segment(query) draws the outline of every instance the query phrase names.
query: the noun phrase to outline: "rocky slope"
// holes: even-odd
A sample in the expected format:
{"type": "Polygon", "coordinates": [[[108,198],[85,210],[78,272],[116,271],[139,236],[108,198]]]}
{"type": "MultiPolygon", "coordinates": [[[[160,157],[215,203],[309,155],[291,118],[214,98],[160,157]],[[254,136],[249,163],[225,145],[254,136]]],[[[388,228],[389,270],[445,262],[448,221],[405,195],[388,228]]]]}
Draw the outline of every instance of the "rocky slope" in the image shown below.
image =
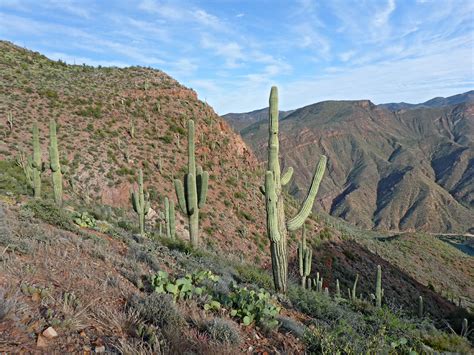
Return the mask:
{"type": "MultiPolygon", "coordinates": [[[[461,100],[448,98],[447,102],[461,102],[454,105],[435,107],[420,107],[392,112],[383,106],[377,106],[367,100],[353,101],[326,101],[304,107],[296,110],[281,120],[280,128],[282,157],[285,165],[296,168],[295,179],[290,189],[295,196],[301,197],[310,180],[316,157],[323,153],[329,157],[328,170],[323,181],[319,201],[322,208],[334,216],[340,217],[361,227],[388,230],[417,230],[433,232],[464,232],[473,231],[474,209],[474,103],[468,98],[473,95],[466,93],[461,100]]],[[[265,119],[242,129],[240,133],[261,160],[265,159],[267,128],[265,119]]]]}

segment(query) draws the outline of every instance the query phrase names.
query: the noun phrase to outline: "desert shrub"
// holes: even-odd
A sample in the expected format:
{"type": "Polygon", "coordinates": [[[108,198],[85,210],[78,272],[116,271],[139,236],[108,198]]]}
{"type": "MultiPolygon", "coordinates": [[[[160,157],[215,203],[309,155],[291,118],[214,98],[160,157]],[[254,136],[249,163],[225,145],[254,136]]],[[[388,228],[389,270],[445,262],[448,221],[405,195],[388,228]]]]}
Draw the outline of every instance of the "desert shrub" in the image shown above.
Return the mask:
{"type": "Polygon", "coordinates": [[[148,266],[155,271],[158,271],[160,268],[160,263],[153,248],[147,248],[146,245],[136,243],[132,241],[128,251],[128,256],[139,262],[145,263],[148,266]]]}
{"type": "Polygon", "coordinates": [[[173,239],[161,237],[159,238],[158,238],[161,244],[164,245],[170,249],[170,250],[174,250],[197,257],[202,257],[205,255],[205,251],[195,248],[189,243],[181,239],[173,239]]]}
{"type": "Polygon", "coordinates": [[[241,264],[236,266],[236,270],[238,273],[238,277],[239,281],[246,283],[252,284],[262,288],[268,289],[272,289],[273,285],[273,281],[272,277],[268,271],[259,268],[252,264],[241,264]]]}
{"type": "Polygon", "coordinates": [[[137,312],[143,320],[152,324],[171,331],[179,332],[179,330],[187,324],[183,316],[178,309],[171,296],[164,294],[152,293],[144,297],[141,297],[136,295],[132,296],[129,302],[129,307],[137,312]]]}
{"type": "Polygon", "coordinates": [[[1,322],[12,316],[15,316],[15,312],[21,306],[25,307],[24,305],[20,304],[18,292],[12,292],[12,290],[7,290],[0,286],[0,322],[1,322]]]}
{"type": "Polygon", "coordinates": [[[241,338],[239,330],[233,322],[222,318],[215,318],[205,323],[204,327],[206,332],[209,336],[211,340],[223,344],[237,345],[241,343],[241,338]]]}
{"type": "Polygon", "coordinates": [[[455,334],[450,334],[439,331],[429,334],[425,334],[423,337],[423,342],[438,351],[448,351],[451,353],[469,354],[472,349],[466,339],[459,336],[455,334]]]}
{"type": "Polygon", "coordinates": [[[70,231],[76,231],[77,228],[72,221],[71,217],[64,209],[59,207],[51,200],[29,200],[22,208],[32,212],[35,217],[44,221],[50,224],[55,225],[62,229],[70,231]]]}
{"type": "Polygon", "coordinates": [[[25,175],[21,167],[20,167],[12,160],[0,160],[0,193],[11,193],[19,195],[28,193],[28,189],[25,175]]]}

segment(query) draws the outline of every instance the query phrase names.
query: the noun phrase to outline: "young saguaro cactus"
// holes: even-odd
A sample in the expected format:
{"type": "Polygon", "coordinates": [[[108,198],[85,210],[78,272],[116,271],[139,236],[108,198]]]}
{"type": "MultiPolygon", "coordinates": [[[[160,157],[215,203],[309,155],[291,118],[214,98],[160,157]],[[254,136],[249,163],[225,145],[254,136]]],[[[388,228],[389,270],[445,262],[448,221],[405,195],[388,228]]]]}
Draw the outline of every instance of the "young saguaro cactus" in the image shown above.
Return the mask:
{"type": "Polygon", "coordinates": [[[145,234],[145,217],[148,213],[150,209],[150,203],[146,197],[144,192],[143,175],[142,168],[139,171],[138,183],[138,187],[139,187],[138,191],[132,191],[131,194],[132,203],[134,211],[139,215],[139,221],[140,233],[143,237],[145,234]]]}
{"type": "Polygon", "coordinates": [[[310,274],[311,270],[312,256],[312,249],[306,246],[306,231],[304,225],[303,227],[302,236],[302,240],[298,244],[297,250],[298,254],[299,262],[299,271],[302,281],[302,287],[305,288],[306,284],[306,279],[310,274]]]}
{"type": "Polygon", "coordinates": [[[201,166],[196,167],[195,156],[195,129],[193,120],[188,120],[188,171],[184,178],[184,183],[177,179],[174,180],[175,191],[180,209],[188,216],[189,224],[189,231],[191,243],[194,246],[198,246],[199,242],[199,211],[204,205],[206,201],[208,186],[208,180],[209,176],[207,171],[203,171],[201,166]]]}
{"type": "Polygon", "coordinates": [[[269,130],[267,170],[265,176],[265,182],[263,191],[265,195],[267,222],[267,235],[270,241],[270,249],[271,253],[273,277],[276,290],[283,293],[287,292],[288,270],[287,239],[288,235],[288,231],[295,231],[301,227],[311,212],[319,186],[325,170],[327,158],[323,155],[320,160],[314,173],[310,189],[299,211],[293,218],[286,220],[284,209],[284,196],[281,188],[290,182],[294,170],[290,167],[287,172],[281,175],[279,158],[278,119],[279,114],[278,107],[278,91],[276,86],[271,88],[269,103],[269,130]]]}
{"type": "Polygon", "coordinates": [[[40,144],[39,139],[39,130],[36,122],[33,124],[32,133],[33,155],[31,161],[31,173],[32,185],[34,192],[34,198],[41,198],[41,173],[43,168],[42,164],[42,160],[40,144]]]}
{"type": "Polygon", "coordinates": [[[174,202],[173,200],[169,200],[168,197],[165,197],[165,215],[166,229],[167,237],[171,239],[175,239],[175,207],[174,202]]]}
{"type": "Polygon", "coordinates": [[[61,165],[60,164],[58,147],[57,134],[56,124],[55,120],[51,120],[49,125],[50,137],[50,144],[49,148],[50,160],[50,168],[52,172],[52,178],[54,194],[54,199],[57,205],[62,205],[63,196],[62,177],[61,165]]]}
{"type": "Polygon", "coordinates": [[[351,299],[355,301],[357,298],[356,290],[357,286],[357,283],[359,278],[359,274],[357,274],[353,285],[351,299]]]}
{"type": "Polygon", "coordinates": [[[27,158],[25,152],[20,152],[19,156],[17,160],[17,164],[23,169],[28,184],[33,190],[35,198],[40,198],[41,194],[41,173],[43,169],[41,158],[41,153],[39,139],[39,133],[38,126],[34,122],[32,130],[32,135],[33,155],[28,157],[27,158]]]}
{"type": "Polygon", "coordinates": [[[382,283],[381,278],[382,280],[382,274],[381,267],[379,264],[377,267],[376,290],[375,295],[376,304],[376,307],[380,308],[382,304],[382,283]]]}

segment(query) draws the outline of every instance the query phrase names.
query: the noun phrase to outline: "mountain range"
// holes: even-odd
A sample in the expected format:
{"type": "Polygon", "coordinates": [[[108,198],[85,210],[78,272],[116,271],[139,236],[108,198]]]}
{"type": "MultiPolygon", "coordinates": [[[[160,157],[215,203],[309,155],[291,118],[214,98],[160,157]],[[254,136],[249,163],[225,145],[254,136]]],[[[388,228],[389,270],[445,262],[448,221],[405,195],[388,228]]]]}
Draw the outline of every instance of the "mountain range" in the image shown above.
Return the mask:
{"type": "MultiPolygon", "coordinates": [[[[284,165],[295,167],[295,178],[289,191],[297,197],[302,198],[318,156],[325,153],[329,158],[328,170],[322,184],[319,200],[320,208],[334,216],[342,218],[362,228],[373,228],[391,231],[412,230],[440,233],[457,232],[455,233],[474,232],[474,90],[465,93],[445,98],[438,97],[420,104],[392,103],[376,105],[368,100],[342,101],[324,101],[281,114],[280,133],[281,152],[284,165]]],[[[241,114],[228,114],[223,116],[241,135],[260,160],[266,160],[268,108],[241,114]]]]}

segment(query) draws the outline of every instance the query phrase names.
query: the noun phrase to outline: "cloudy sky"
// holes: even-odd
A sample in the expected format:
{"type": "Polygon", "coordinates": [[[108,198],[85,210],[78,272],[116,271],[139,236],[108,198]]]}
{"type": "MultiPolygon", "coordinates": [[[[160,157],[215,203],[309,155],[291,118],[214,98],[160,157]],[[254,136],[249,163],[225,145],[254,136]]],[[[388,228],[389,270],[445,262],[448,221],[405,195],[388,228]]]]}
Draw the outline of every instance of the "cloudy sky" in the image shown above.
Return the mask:
{"type": "Polygon", "coordinates": [[[207,101],[220,113],[248,111],[266,106],[271,85],[279,85],[281,109],[291,109],[327,99],[370,99],[376,103],[399,101],[421,102],[436,96],[447,96],[474,89],[474,0],[448,0],[221,0],[204,1],[184,0],[93,1],[89,0],[0,0],[0,38],[42,53],[53,59],[62,59],[69,63],[109,66],[141,65],[162,69],[185,85],[196,90],[200,98],[207,101]]]}

